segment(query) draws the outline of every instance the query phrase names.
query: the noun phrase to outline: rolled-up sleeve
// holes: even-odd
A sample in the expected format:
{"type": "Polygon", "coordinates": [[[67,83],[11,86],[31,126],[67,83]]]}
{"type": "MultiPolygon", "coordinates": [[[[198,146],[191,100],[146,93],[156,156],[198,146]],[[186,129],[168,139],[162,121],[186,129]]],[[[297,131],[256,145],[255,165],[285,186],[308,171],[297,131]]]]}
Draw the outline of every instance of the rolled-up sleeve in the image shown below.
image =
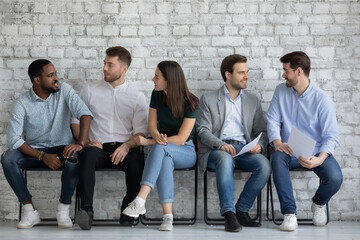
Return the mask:
{"type": "Polygon", "coordinates": [[[14,105],[10,114],[10,116],[7,133],[7,146],[11,149],[16,149],[23,145],[25,141],[22,137],[24,127],[25,111],[23,107],[20,103],[16,101],[14,105]]]}

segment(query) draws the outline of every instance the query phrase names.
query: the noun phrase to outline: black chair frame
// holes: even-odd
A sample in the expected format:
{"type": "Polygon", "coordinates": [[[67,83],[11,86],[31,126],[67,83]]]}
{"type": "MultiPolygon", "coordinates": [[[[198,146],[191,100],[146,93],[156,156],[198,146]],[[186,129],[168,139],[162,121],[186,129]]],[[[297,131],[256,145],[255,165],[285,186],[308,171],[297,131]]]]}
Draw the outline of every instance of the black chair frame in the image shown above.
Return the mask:
{"type": "MultiPolygon", "coordinates": [[[[174,218],[173,220],[173,224],[176,225],[192,225],[196,223],[197,213],[197,206],[198,186],[198,172],[197,161],[194,166],[192,168],[182,169],[176,169],[173,171],[194,171],[194,179],[195,177],[194,186],[194,214],[190,217],[174,218]]],[[[140,216],[140,220],[142,224],[147,225],[160,225],[162,222],[162,218],[155,218],[147,217],[146,214],[145,214],[140,216]]]]}
{"type": "MultiPolygon", "coordinates": [[[[208,216],[207,196],[207,172],[215,172],[215,170],[210,168],[206,168],[208,169],[204,172],[204,220],[207,225],[223,225],[225,221],[224,222],[224,218],[212,218],[208,216]]],[[[257,203],[256,216],[251,220],[257,221],[255,222],[261,223],[261,192],[260,192],[257,197],[257,203]]],[[[236,170],[235,168],[234,173],[237,173],[248,172],[248,171],[237,169],[236,170]]]]}
{"type": "MultiPolygon", "coordinates": [[[[28,171],[55,171],[45,167],[43,168],[22,168],[22,173],[24,176],[25,182],[27,186],[28,181],[27,176],[28,171]]],[[[41,218],[41,222],[55,222],[58,220],[55,218],[41,218]]],[[[22,213],[22,203],[20,203],[19,206],[19,218],[18,216],[19,222],[21,221],[22,213]]],[[[40,223],[43,225],[55,225],[53,224],[44,224],[40,223]]],[[[62,169],[57,169],[59,170],[54,170],[57,171],[62,171],[62,169]]]]}

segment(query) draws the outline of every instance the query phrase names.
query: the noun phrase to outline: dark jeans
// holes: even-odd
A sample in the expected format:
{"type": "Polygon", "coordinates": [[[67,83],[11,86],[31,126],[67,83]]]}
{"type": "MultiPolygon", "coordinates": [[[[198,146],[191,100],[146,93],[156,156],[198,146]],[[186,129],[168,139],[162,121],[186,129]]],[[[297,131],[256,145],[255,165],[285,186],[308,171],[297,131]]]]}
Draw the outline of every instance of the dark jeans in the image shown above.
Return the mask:
{"type": "Polygon", "coordinates": [[[117,168],[125,172],[126,178],[126,183],[127,191],[122,203],[121,212],[129,203],[135,199],[140,189],[140,182],[142,175],[144,164],[144,158],[143,154],[140,150],[140,148],[136,148],[130,149],[124,160],[117,165],[114,165],[111,161],[110,155],[123,143],[103,143],[103,149],[96,147],[86,147],[82,152],[80,158],[80,173],[79,182],[81,201],[81,209],[93,209],[93,201],[95,182],[95,170],[101,168],[117,168]]]}
{"type": "MultiPolygon", "coordinates": [[[[28,190],[24,177],[21,170],[23,168],[47,168],[50,170],[44,162],[30,156],[23,154],[18,150],[9,150],[4,152],[1,158],[1,162],[3,167],[4,174],[7,180],[18,198],[19,202],[25,202],[31,199],[32,197],[28,190]]],[[[65,204],[71,204],[71,199],[78,182],[78,154],[76,154],[74,158],[69,158],[65,159],[63,156],[65,145],[61,146],[37,149],[49,154],[57,154],[62,162],[61,191],[61,195],[59,201],[65,204]]]]}

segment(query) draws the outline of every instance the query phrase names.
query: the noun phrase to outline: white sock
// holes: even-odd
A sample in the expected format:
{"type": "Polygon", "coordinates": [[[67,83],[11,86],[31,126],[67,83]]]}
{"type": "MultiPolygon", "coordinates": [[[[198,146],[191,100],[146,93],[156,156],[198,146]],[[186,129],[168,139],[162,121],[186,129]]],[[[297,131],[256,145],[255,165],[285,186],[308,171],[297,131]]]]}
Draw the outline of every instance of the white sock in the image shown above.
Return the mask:
{"type": "Polygon", "coordinates": [[[69,210],[70,206],[70,204],[64,204],[60,202],[59,201],[58,208],[57,210],[60,211],[65,211],[69,210]]]}
{"type": "Polygon", "coordinates": [[[173,214],[164,214],[163,216],[163,220],[165,217],[171,217],[172,220],[173,218],[173,214]]]}
{"type": "Polygon", "coordinates": [[[34,208],[32,204],[30,203],[26,204],[24,204],[23,207],[24,212],[33,211],[34,211],[34,208]]]}
{"type": "Polygon", "coordinates": [[[139,202],[141,207],[145,205],[146,200],[141,198],[138,196],[134,199],[139,202]]]}

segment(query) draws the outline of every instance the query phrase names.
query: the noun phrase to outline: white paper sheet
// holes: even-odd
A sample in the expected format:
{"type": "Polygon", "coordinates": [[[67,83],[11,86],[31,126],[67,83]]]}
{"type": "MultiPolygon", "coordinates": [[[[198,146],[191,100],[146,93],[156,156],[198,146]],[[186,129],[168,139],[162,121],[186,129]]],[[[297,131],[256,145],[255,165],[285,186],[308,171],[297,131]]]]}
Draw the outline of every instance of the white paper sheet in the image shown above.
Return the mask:
{"type": "Polygon", "coordinates": [[[309,159],[312,155],[316,142],[316,141],[312,139],[305,135],[297,129],[294,127],[292,127],[288,141],[288,143],[289,147],[293,150],[293,154],[297,159],[301,156],[307,159],[309,159]]]}
{"type": "Polygon", "coordinates": [[[259,140],[262,134],[261,132],[255,139],[243,147],[239,153],[234,156],[235,157],[240,155],[249,151],[253,148],[255,147],[259,140]]]}

